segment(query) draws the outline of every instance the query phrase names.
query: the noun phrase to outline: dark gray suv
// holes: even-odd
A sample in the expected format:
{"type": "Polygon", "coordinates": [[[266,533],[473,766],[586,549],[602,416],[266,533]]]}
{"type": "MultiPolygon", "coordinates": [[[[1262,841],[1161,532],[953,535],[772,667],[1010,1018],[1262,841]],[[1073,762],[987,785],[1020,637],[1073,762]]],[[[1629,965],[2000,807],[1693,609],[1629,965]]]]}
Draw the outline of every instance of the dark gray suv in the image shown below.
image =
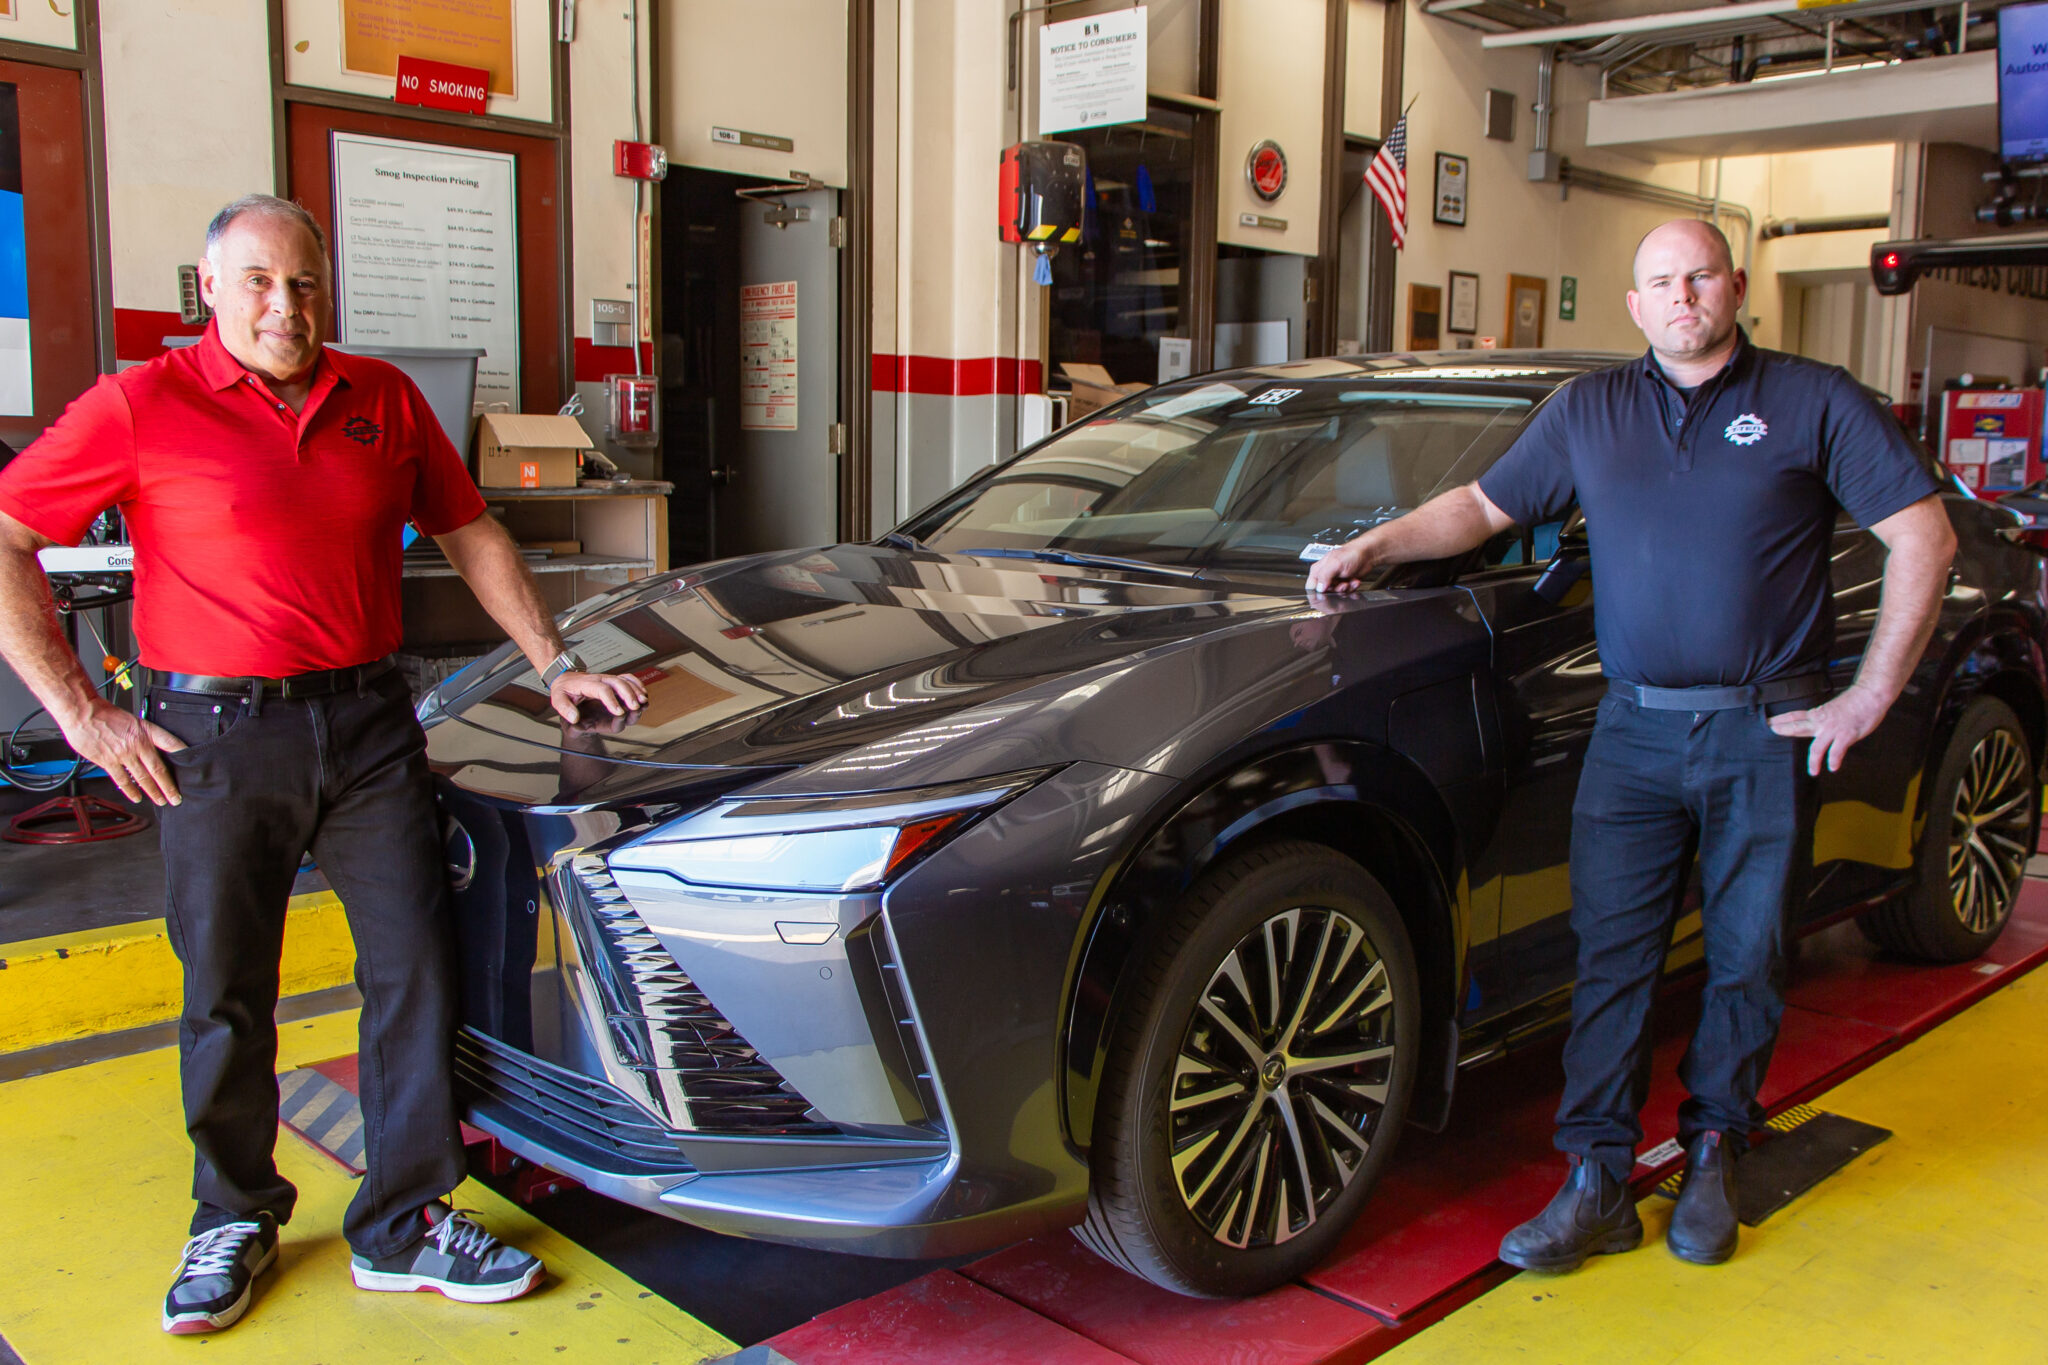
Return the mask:
{"type": "MultiPolygon", "coordinates": [[[[1613,357],[1495,353],[1323,361],[1208,376],[1137,396],[984,473],[880,541],[732,560],[640,581],[575,608],[563,628],[593,667],[639,673],[650,703],[625,721],[561,725],[525,662],[504,650],[459,673],[421,704],[445,813],[464,985],[458,1068],[472,1120],[518,1152],[616,1198],[722,1232],[886,1256],[942,1256],[1070,1225],[1110,1259],[1183,1293],[1246,1294],[1303,1274],[1360,1211],[1403,1126],[1441,1127],[1460,1064],[1508,1049],[1565,1019],[1573,974],[1566,867],[1571,799],[1603,681],[1594,647],[1584,531],[1572,521],[1513,530],[1459,560],[1402,567],[1341,602],[1305,599],[1305,567],[1330,546],[1484,470],[1560,383],[1613,357]]],[[[1939,960],[1979,953],[2003,928],[2036,838],[2044,728],[2042,563],[1996,507],[1950,497],[1962,548],[1936,636],[1904,700],[1824,788],[1810,917],[1855,912],[1880,943],[1939,960]]],[[[1846,523],[1834,543],[1838,684],[1852,675],[1878,608],[1882,547],[1846,523]]],[[[1680,910],[1673,961],[1697,958],[1697,913],[1680,910]]]]}

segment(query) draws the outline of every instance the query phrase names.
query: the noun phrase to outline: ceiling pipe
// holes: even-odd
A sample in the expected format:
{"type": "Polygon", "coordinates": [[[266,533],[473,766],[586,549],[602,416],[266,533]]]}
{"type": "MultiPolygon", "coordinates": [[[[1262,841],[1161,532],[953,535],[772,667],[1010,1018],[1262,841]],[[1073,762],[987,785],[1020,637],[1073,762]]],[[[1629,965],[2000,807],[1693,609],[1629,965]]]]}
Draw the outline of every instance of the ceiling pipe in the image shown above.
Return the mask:
{"type": "Polygon", "coordinates": [[[1837,232],[1860,231],[1888,228],[1890,221],[1888,215],[1853,215],[1819,218],[1766,219],[1758,234],[1760,240],[1768,241],[1787,236],[1837,232]]]}

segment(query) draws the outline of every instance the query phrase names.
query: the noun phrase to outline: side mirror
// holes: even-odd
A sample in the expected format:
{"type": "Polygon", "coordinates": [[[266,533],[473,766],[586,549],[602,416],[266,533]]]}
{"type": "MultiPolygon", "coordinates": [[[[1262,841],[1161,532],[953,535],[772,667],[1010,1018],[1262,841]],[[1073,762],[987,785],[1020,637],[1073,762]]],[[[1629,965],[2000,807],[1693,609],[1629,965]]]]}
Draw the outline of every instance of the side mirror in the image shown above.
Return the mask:
{"type": "Polygon", "coordinates": [[[1554,606],[1559,604],[1590,568],[1590,544],[1583,515],[1575,511],[1565,522],[1559,533],[1557,549],[1531,589],[1538,598],[1554,606]]]}

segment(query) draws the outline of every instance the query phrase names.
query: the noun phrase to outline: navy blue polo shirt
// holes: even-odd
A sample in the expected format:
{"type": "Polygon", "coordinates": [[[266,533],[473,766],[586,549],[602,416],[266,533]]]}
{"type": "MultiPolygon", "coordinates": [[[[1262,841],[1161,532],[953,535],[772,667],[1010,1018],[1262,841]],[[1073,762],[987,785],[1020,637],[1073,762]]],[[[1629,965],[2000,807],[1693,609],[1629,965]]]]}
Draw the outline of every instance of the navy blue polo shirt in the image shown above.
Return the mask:
{"type": "Polygon", "coordinates": [[[1721,371],[1689,393],[1671,383],[1650,352],[1630,363],[1579,376],[1543,404],[1506,454],[1478,480],[1484,495],[1517,523],[1531,527],[1564,515],[1575,499],[1585,514],[1590,541],[1598,648],[1606,675],[1658,688],[1750,684],[1823,668],[1834,640],[1835,612],[1829,574],[1830,544],[1838,506],[1866,528],[1939,490],[1939,484],[1894,418],[1847,372],[1836,366],[1756,347],[1739,332],[1737,351],[1721,371]]]}

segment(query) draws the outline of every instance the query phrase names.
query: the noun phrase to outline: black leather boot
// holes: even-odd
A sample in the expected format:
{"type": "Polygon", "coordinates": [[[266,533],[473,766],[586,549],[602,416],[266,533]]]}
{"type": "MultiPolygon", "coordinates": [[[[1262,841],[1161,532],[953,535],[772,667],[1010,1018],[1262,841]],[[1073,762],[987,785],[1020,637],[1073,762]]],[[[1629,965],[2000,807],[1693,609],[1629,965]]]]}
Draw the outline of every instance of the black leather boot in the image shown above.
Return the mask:
{"type": "Polygon", "coordinates": [[[1644,1236],[1630,1188],[1597,1161],[1572,1156],[1572,1170],[1560,1190],[1540,1214],[1509,1232],[1503,1239],[1499,1256],[1507,1263],[1530,1270],[1567,1270],[1577,1268],[1590,1255],[1623,1252],[1637,1248],[1644,1236]]]}
{"type": "Polygon", "coordinates": [[[1738,1217],[1736,1209],[1736,1153],[1728,1147],[1725,1133],[1707,1132],[1694,1139],[1688,1149],[1688,1163],[1679,1198],[1667,1231],[1667,1246],[1674,1255],[1694,1264],[1713,1265],[1726,1261],[1735,1251],[1738,1239],[1738,1217]]]}

